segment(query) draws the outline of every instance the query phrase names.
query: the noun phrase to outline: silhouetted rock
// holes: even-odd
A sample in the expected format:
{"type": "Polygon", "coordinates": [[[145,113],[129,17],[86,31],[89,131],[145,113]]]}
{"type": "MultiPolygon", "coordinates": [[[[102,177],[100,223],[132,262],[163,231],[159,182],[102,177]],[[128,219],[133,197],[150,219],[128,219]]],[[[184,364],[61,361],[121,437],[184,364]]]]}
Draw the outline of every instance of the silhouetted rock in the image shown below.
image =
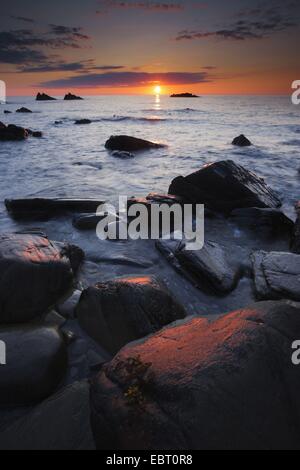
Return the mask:
{"type": "Polygon", "coordinates": [[[200,170],[186,177],[181,176],[174,179],[169,189],[169,194],[180,196],[186,200],[186,202],[203,204],[207,205],[209,209],[227,213],[237,208],[254,207],[266,208],[267,207],[276,208],[280,206],[281,202],[275,193],[265,183],[263,179],[230,160],[226,160],[207,165],[200,170]]]}
{"type": "Polygon", "coordinates": [[[254,275],[255,287],[258,298],[267,300],[278,299],[290,299],[300,301],[300,291],[299,287],[300,271],[300,255],[286,252],[274,252],[256,251],[252,256],[254,275]]]}
{"type": "Polygon", "coordinates": [[[294,226],[294,230],[293,234],[292,239],[291,251],[294,253],[300,254],[300,202],[297,202],[295,206],[295,209],[297,214],[297,218],[294,226]]]}
{"type": "Polygon", "coordinates": [[[12,112],[8,110],[4,110],[4,114],[11,114],[12,112]]]}
{"type": "Polygon", "coordinates": [[[75,123],[77,125],[82,125],[91,124],[92,122],[91,120],[87,119],[79,119],[81,120],[76,120],[75,123]]]}
{"type": "Polygon", "coordinates": [[[131,153],[126,151],[121,151],[115,150],[117,151],[113,151],[111,154],[114,158],[127,159],[129,159],[134,158],[134,154],[131,153]]]}
{"type": "Polygon", "coordinates": [[[78,248],[70,245],[53,242],[41,236],[28,234],[1,234],[0,242],[0,324],[10,324],[27,322],[42,314],[70,292],[74,285],[74,275],[85,254],[78,248]]]}
{"type": "Polygon", "coordinates": [[[239,226],[257,232],[257,235],[272,238],[279,238],[285,236],[291,238],[294,227],[294,223],[284,213],[277,209],[263,208],[254,208],[235,209],[230,215],[230,220],[239,226]]]}
{"type": "Polygon", "coordinates": [[[164,285],[156,278],[145,275],[134,277],[120,278],[91,287],[83,292],[77,308],[77,314],[81,327],[104,348],[111,353],[115,353],[123,346],[129,342],[143,337],[160,329],[164,326],[176,320],[184,318],[185,314],[183,309],[172,297],[164,285]]]}
{"type": "Polygon", "coordinates": [[[70,93],[69,93],[65,95],[64,100],[83,100],[83,98],[70,93]]]}
{"type": "Polygon", "coordinates": [[[28,136],[29,135],[27,130],[21,127],[13,125],[10,125],[6,126],[2,123],[1,122],[0,129],[0,141],[18,141],[25,140],[28,136]]]}
{"type": "Polygon", "coordinates": [[[116,150],[129,152],[136,151],[152,149],[159,148],[163,148],[165,145],[155,143],[141,139],[124,135],[118,136],[111,136],[109,140],[106,142],[105,147],[110,150],[114,151],[116,150]]]}
{"type": "Polygon", "coordinates": [[[5,202],[6,207],[10,214],[15,218],[36,218],[34,219],[49,217],[56,215],[70,212],[85,213],[95,213],[100,205],[104,203],[104,201],[93,199],[64,199],[56,198],[52,199],[38,198],[32,199],[6,199],[5,202]]]}
{"type": "Polygon", "coordinates": [[[25,107],[22,107],[18,109],[15,111],[18,113],[32,113],[32,111],[25,107]]]}
{"type": "Polygon", "coordinates": [[[181,93],[179,94],[173,94],[169,97],[174,98],[199,98],[199,96],[197,95],[195,95],[191,93],[181,93]]]}
{"type": "Polygon", "coordinates": [[[52,101],[57,99],[55,98],[50,96],[44,93],[38,93],[36,97],[36,101],[52,101]]]}
{"type": "Polygon", "coordinates": [[[179,449],[184,450],[257,450],[300,449],[300,422],[298,414],[299,404],[300,375],[298,368],[293,365],[291,359],[291,339],[300,337],[300,310],[298,306],[285,302],[262,302],[224,316],[212,323],[202,318],[189,319],[164,329],[156,334],[126,347],[109,363],[104,365],[91,387],[92,426],[98,449],[143,450],[179,449]]]}
{"type": "Polygon", "coordinates": [[[62,336],[58,329],[50,327],[29,325],[29,326],[19,325],[14,328],[0,328],[0,332],[1,340],[5,342],[6,346],[7,364],[1,368],[0,381],[0,405],[25,405],[34,404],[43,400],[51,395],[57,388],[66,373],[68,360],[66,347],[62,336]]]}
{"type": "Polygon", "coordinates": [[[234,139],[232,143],[233,145],[243,147],[247,146],[251,146],[252,144],[249,139],[248,139],[242,134],[234,139]]]}
{"type": "Polygon", "coordinates": [[[16,421],[0,433],[0,450],[55,450],[94,450],[95,446],[90,422],[89,383],[86,381],[82,382],[77,382],[65,388],[50,398],[33,409],[32,411],[16,421]]]}

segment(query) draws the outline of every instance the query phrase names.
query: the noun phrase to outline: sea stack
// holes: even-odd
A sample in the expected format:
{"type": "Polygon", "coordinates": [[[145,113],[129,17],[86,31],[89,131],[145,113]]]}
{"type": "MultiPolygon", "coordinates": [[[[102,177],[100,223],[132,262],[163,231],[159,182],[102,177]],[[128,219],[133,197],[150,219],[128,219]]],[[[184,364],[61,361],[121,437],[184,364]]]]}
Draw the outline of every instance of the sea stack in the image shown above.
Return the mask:
{"type": "Polygon", "coordinates": [[[83,100],[83,98],[70,93],[69,93],[65,95],[64,100],[83,100]]]}
{"type": "Polygon", "coordinates": [[[50,96],[44,93],[38,93],[36,97],[36,101],[52,101],[57,99],[55,98],[50,96]]]}

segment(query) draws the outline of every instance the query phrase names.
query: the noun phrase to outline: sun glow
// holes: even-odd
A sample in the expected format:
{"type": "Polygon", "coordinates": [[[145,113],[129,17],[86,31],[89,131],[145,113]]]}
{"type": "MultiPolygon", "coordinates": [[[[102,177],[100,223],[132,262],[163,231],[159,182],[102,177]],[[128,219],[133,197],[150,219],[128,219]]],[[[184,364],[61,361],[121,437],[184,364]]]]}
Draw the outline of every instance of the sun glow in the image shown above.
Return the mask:
{"type": "Polygon", "coordinates": [[[154,92],[156,95],[160,95],[162,90],[160,85],[158,85],[154,87],[154,92]]]}

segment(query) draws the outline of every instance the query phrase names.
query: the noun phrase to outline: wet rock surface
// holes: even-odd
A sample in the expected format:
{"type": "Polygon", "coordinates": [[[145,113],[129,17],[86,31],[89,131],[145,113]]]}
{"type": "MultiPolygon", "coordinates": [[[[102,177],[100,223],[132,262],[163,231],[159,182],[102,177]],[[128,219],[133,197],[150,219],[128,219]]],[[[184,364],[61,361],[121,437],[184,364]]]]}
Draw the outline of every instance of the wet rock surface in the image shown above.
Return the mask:
{"type": "Polygon", "coordinates": [[[252,144],[249,139],[242,134],[243,135],[241,135],[237,137],[233,140],[232,145],[239,146],[239,147],[243,147],[252,146],[252,144]]]}
{"type": "Polygon", "coordinates": [[[185,314],[184,310],[172,297],[164,285],[156,278],[147,275],[116,279],[89,288],[83,292],[77,308],[77,315],[81,327],[104,348],[112,353],[116,353],[120,348],[129,342],[138,339],[155,332],[164,326],[176,320],[184,318],[185,314]]]}
{"type": "Polygon", "coordinates": [[[58,244],[38,235],[8,234],[1,234],[0,239],[0,324],[22,323],[30,320],[42,314],[73,288],[75,272],[83,258],[83,253],[79,248],[63,244],[58,244]]]}
{"type": "Polygon", "coordinates": [[[227,315],[211,323],[201,318],[189,319],[175,326],[171,326],[144,340],[126,347],[108,364],[103,366],[101,371],[93,382],[91,390],[92,423],[96,444],[98,449],[140,450],[147,449],[156,450],[235,449],[300,449],[300,423],[298,418],[300,377],[298,371],[291,362],[291,338],[300,336],[300,305],[283,302],[262,302],[227,315]]]}
{"type": "Polygon", "coordinates": [[[28,130],[25,129],[21,127],[13,125],[9,125],[7,126],[2,123],[0,123],[0,141],[21,141],[27,139],[29,134],[28,135],[28,130]]]}
{"type": "Polygon", "coordinates": [[[67,369],[67,350],[62,336],[59,332],[57,328],[31,325],[30,326],[20,325],[8,328],[1,325],[0,331],[1,340],[5,342],[6,346],[7,362],[5,366],[1,367],[0,380],[0,407],[10,405],[28,405],[37,403],[48,397],[55,392],[66,373],[67,369]]]}
{"type": "Polygon", "coordinates": [[[133,137],[124,135],[115,136],[117,135],[109,137],[111,138],[106,142],[105,146],[108,150],[117,151],[123,151],[130,152],[146,150],[162,148],[164,145],[133,137]]]}
{"type": "Polygon", "coordinates": [[[230,160],[226,160],[204,166],[201,170],[186,177],[181,176],[174,179],[169,189],[169,194],[177,195],[192,203],[206,204],[210,210],[211,209],[226,213],[238,208],[252,207],[267,208],[265,207],[276,208],[280,206],[281,202],[273,190],[270,189],[263,180],[239,165],[230,160]]]}
{"type": "Polygon", "coordinates": [[[94,450],[95,446],[90,421],[89,385],[88,382],[76,382],[53,396],[39,405],[30,412],[0,433],[0,450],[94,450]]]}
{"type": "Polygon", "coordinates": [[[253,253],[252,258],[256,292],[259,299],[287,299],[300,300],[300,291],[299,287],[300,283],[300,255],[283,252],[268,252],[260,251],[253,253]]]}

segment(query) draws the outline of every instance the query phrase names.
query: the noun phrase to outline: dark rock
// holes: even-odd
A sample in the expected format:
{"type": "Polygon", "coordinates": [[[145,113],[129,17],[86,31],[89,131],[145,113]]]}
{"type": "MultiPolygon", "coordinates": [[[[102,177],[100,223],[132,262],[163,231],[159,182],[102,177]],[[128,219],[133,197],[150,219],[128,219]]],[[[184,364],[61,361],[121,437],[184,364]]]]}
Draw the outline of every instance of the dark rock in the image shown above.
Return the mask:
{"type": "Polygon", "coordinates": [[[28,131],[24,128],[13,125],[10,125],[6,126],[2,123],[1,122],[0,129],[0,141],[19,141],[27,139],[28,135],[28,131]]]}
{"type": "Polygon", "coordinates": [[[82,125],[91,124],[92,122],[91,120],[87,119],[79,119],[81,120],[76,120],[75,123],[75,125],[82,125]]]}
{"type": "Polygon", "coordinates": [[[114,354],[123,346],[131,341],[138,339],[155,332],[173,321],[184,318],[185,313],[182,307],[173,299],[164,285],[154,277],[142,276],[136,277],[120,278],[104,283],[100,283],[84,291],[77,308],[77,314],[81,327],[95,340],[108,351],[114,354]]]}
{"type": "Polygon", "coordinates": [[[126,347],[109,363],[104,365],[91,387],[92,426],[98,449],[139,450],[224,450],[288,450],[300,448],[299,392],[300,386],[300,376],[298,368],[293,365],[291,359],[291,338],[300,338],[300,310],[298,306],[285,302],[262,302],[224,316],[213,322],[198,318],[189,319],[175,326],[171,326],[144,340],[126,347]]]}
{"type": "Polygon", "coordinates": [[[294,224],[284,213],[277,209],[261,208],[249,208],[237,209],[233,211],[230,216],[230,220],[241,227],[255,231],[260,237],[260,235],[271,238],[278,238],[284,236],[291,237],[294,228],[294,224]]]}
{"type": "Polygon", "coordinates": [[[239,266],[229,261],[225,248],[214,242],[210,241],[206,241],[204,246],[201,250],[191,251],[185,249],[183,243],[175,254],[180,263],[183,268],[188,271],[190,275],[196,279],[196,283],[198,287],[203,288],[208,287],[218,294],[227,294],[235,288],[241,275],[241,270],[239,266]]]}
{"type": "Polygon", "coordinates": [[[78,229],[79,230],[92,230],[96,229],[97,226],[100,221],[107,216],[107,214],[102,216],[98,215],[87,215],[76,217],[74,218],[72,222],[74,227],[78,229]]]}
{"type": "Polygon", "coordinates": [[[4,114],[11,114],[12,112],[8,110],[4,110],[4,114]]]}
{"type": "Polygon", "coordinates": [[[129,152],[124,151],[120,151],[116,150],[117,151],[113,151],[111,154],[114,158],[127,159],[129,159],[134,158],[134,154],[133,154],[129,152]]]}
{"type": "Polygon", "coordinates": [[[186,200],[186,202],[204,204],[210,209],[228,213],[237,208],[254,207],[266,208],[267,207],[275,208],[280,207],[281,203],[276,194],[265,184],[264,180],[232,161],[226,160],[207,165],[200,170],[186,177],[181,176],[174,179],[169,189],[169,194],[180,196],[186,200]]]}
{"type": "Polygon", "coordinates": [[[174,98],[200,98],[198,97],[200,96],[189,93],[181,93],[179,94],[173,94],[169,97],[174,98]]]}
{"type": "Polygon", "coordinates": [[[70,93],[69,93],[65,95],[64,100],[83,100],[83,98],[70,93]]]}
{"type": "Polygon", "coordinates": [[[295,206],[295,209],[297,214],[297,218],[295,223],[294,228],[292,239],[291,250],[293,253],[300,254],[300,202],[297,202],[295,206]]]}
{"type": "Polygon", "coordinates": [[[36,326],[26,326],[22,325],[11,328],[0,327],[0,339],[6,343],[7,364],[1,368],[0,381],[0,405],[27,405],[39,402],[50,396],[56,390],[66,373],[68,360],[66,347],[61,334],[58,329],[52,327],[36,326]]]}
{"type": "Polygon", "coordinates": [[[41,131],[33,131],[30,129],[26,129],[28,133],[29,136],[37,138],[41,138],[43,135],[41,131]]]}
{"type": "Polygon", "coordinates": [[[251,146],[252,144],[249,139],[247,139],[243,134],[237,137],[233,140],[232,145],[243,147],[247,146],[251,146]]]}
{"type": "Polygon", "coordinates": [[[88,382],[77,382],[59,392],[48,400],[35,407],[32,411],[11,425],[0,433],[0,450],[83,450],[94,450],[95,446],[90,421],[89,386],[88,382]]]}
{"type": "Polygon", "coordinates": [[[0,238],[0,324],[22,323],[29,321],[45,312],[73,289],[75,271],[83,257],[83,253],[79,248],[59,243],[52,242],[45,238],[36,235],[2,234],[0,238]]]}
{"type": "Polygon", "coordinates": [[[6,125],[2,122],[0,120],[0,129],[6,129],[6,125]]]}
{"type": "Polygon", "coordinates": [[[259,251],[252,254],[252,259],[256,292],[259,299],[290,299],[300,301],[300,291],[299,287],[300,271],[300,255],[283,252],[269,252],[259,251]]]}
{"type": "Polygon", "coordinates": [[[106,142],[105,147],[110,150],[114,151],[116,150],[129,152],[153,149],[163,148],[164,145],[151,142],[133,137],[128,136],[124,135],[118,136],[111,136],[109,140],[106,142]]]}
{"type": "Polygon", "coordinates": [[[50,96],[44,93],[38,93],[36,97],[36,101],[52,101],[57,99],[55,98],[50,96]]]}
{"type": "Polygon", "coordinates": [[[32,111],[25,107],[22,107],[18,109],[15,111],[18,113],[32,113],[32,111]]]}
{"type": "Polygon", "coordinates": [[[70,212],[85,213],[96,213],[98,207],[104,203],[104,201],[93,199],[64,199],[56,198],[52,199],[37,198],[33,199],[9,199],[5,200],[6,207],[10,214],[15,218],[36,218],[34,219],[49,217],[56,215],[70,212]]]}

